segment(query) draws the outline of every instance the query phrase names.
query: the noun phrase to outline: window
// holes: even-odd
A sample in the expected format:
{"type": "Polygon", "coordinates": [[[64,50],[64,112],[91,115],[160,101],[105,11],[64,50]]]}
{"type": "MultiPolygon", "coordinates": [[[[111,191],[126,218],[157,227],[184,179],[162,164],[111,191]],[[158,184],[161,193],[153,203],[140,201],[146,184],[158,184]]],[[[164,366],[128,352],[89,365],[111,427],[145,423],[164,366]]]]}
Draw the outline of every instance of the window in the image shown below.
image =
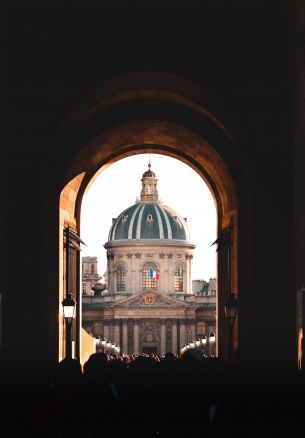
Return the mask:
{"type": "Polygon", "coordinates": [[[156,289],[157,289],[157,281],[159,276],[157,272],[157,266],[151,263],[148,263],[144,265],[142,273],[142,284],[143,290],[156,289]]]}
{"type": "Polygon", "coordinates": [[[117,266],[116,276],[117,282],[117,291],[125,291],[126,289],[126,271],[125,266],[121,264],[117,266]]]}
{"type": "Polygon", "coordinates": [[[180,292],[184,291],[183,290],[183,270],[182,266],[177,266],[175,270],[174,281],[174,290],[180,292]]]}
{"type": "Polygon", "coordinates": [[[91,267],[91,274],[94,274],[94,264],[92,264],[91,267]]]}
{"type": "Polygon", "coordinates": [[[203,336],[205,333],[205,323],[201,321],[200,320],[197,324],[197,335],[199,336],[203,336]]]}

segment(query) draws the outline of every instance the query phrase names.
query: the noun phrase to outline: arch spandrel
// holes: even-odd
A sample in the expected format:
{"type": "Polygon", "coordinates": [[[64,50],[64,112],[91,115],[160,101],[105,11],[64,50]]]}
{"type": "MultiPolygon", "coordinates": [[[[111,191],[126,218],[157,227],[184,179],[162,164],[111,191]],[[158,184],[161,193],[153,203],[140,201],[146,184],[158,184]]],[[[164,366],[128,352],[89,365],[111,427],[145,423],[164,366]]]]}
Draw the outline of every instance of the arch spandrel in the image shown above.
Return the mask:
{"type": "Polygon", "coordinates": [[[105,168],[104,166],[131,155],[142,153],[159,153],[178,159],[193,168],[206,182],[218,207],[222,209],[222,216],[235,209],[237,205],[234,183],[227,167],[221,157],[207,141],[188,129],[169,122],[155,121],[138,121],[123,124],[110,129],[93,140],[77,155],[70,167],[71,176],[86,171],[85,185],[89,188],[96,178],[105,168]]]}

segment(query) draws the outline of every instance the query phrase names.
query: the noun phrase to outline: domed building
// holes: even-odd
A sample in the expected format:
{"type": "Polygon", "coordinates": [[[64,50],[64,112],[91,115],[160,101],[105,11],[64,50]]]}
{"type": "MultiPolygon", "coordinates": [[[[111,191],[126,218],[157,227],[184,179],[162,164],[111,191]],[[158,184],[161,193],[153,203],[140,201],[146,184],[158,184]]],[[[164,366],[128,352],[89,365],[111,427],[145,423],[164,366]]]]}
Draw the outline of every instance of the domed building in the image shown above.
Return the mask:
{"type": "Polygon", "coordinates": [[[101,296],[87,297],[83,295],[83,325],[94,334],[111,340],[120,345],[123,353],[133,353],[137,354],[152,352],[163,354],[170,351],[176,354],[184,344],[215,329],[215,297],[194,295],[192,291],[191,267],[195,245],[191,240],[186,218],[181,217],[177,212],[162,203],[158,195],[156,175],[148,164],[148,169],[142,176],[142,190],[135,204],[124,210],[113,222],[109,232],[108,240],[104,246],[107,252],[107,263],[108,293],[101,296]]]}
{"type": "Polygon", "coordinates": [[[109,238],[106,244],[108,264],[108,283],[109,293],[113,294],[125,292],[134,294],[144,291],[154,291],[169,295],[191,294],[191,264],[195,245],[191,242],[186,220],[173,210],[161,203],[158,196],[156,174],[150,170],[149,164],[149,170],[144,173],[142,179],[142,189],[140,198],[136,203],[125,210],[114,220],[109,233],[109,238]]]}

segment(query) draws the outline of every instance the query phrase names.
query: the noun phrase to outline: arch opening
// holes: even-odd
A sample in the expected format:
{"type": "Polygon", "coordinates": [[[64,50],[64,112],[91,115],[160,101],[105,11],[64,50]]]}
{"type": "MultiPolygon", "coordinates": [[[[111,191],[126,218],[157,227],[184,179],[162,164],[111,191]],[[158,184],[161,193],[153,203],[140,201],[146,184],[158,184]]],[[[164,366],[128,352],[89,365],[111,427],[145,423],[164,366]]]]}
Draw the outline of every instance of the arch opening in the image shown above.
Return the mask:
{"type": "MultiPolygon", "coordinates": [[[[231,233],[230,261],[229,268],[226,255],[218,254],[217,267],[217,301],[216,312],[218,357],[228,357],[228,343],[227,326],[224,314],[224,303],[229,290],[234,292],[238,297],[238,217],[236,188],[229,166],[222,156],[222,149],[221,141],[213,143],[212,139],[180,123],[175,123],[164,120],[152,119],[150,120],[139,120],[125,121],[103,130],[100,134],[89,136],[77,150],[67,168],[63,180],[66,184],[61,192],[60,201],[60,228],[61,232],[59,246],[62,247],[62,235],[64,227],[68,224],[74,226],[76,230],[80,231],[80,215],[82,198],[97,176],[108,166],[116,161],[128,156],[143,153],[158,153],[178,159],[193,168],[203,179],[210,189],[217,208],[217,221],[218,237],[223,229],[229,228],[231,233]]],[[[76,357],[81,355],[80,337],[81,311],[79,306],[78,311],[79,317],[76,322],[79,334],[76,338],[76,357]]],[[[59,359],[64,350],[63,321],[59,325],[59,359]]],[[[64,295],[63,270],[59,283],[59,304],[64,295]]],[[[238,320],[234,328],[234,349],[238,348],[238,320]]],[[[236,158],[236,144],[232,148],[232,156],[236,158]]],[[[64,264],[63,249],[60,258],[60,265],[64,264]]],[[[77,297],[80,304],[81,299],[78,286],[77,297]]],[[[227,135],[224,142],[231,143],[227,135]]]]}
{"type": "MultiPolygon", "coordinates": [[[[140,341],[137,345],[141,354],[144,341],[141,336],[148,318],[157,331],[158,351],[177,354],[188,340],[186,331],[190,330],[193,338],[197,340],[196,321],[200,318],[205,320],[208,333],[215,332],[215,295],[212,299],[211,289],[216,281],[216,265],[215,248],[209,246],[216,238],[216,210],[214,201],[208,188],[199,175],[183,163],[170,157],[156,154],[147,155],[141,154],[118,161],[96,178],[83,200],[81,212],[81,234],[88,246],[83,248],[85,255],[98,255],[100,263],[99,272],[104,275],[100,287],[101,292],[98,296],[92,291],[82,296],[83,327],[95,334],[92,328],[97,321],[102,320],[108,327],[104,330],[114,336],[113,322],[123,322],[128,317],[134,324],[139,323],[140,341]],[[118,268],[122,263],[126,264],[127,271],[125,289],[120,288],[117,280],[118,268]],[[167,342],[161,342],[160,331],[160,323],[167,320],[167,342]],[[137,295],[137,302],[129,304],[128,316],[122,306],[126,305],[123,299],[137,295]],[[162,297],[172,297],[181,301],[177,309],[177,301],[162,303],[162,297]],[[141,313],[143,305],[151,312],[148,316],[141,313]],[[185,307],[183,318],[181,318],[181,305],[185,307]],[[192,327],[187,326],[192,318],[192,327]],[[168,307],[165,315],[164,304],[168,307]],[[153,295],[157,291],[162,295],[153,295]]],[[[118,329],[116,343],[122,342],[122,324],[118,329]]],[[[124,342],[120,349],[124,353],[133,354],[124,342]]],[[[136,337],[132,329],[129,337],[136,337]]],[[[199,346],[207,352],[201,342],[199,346]]]]}

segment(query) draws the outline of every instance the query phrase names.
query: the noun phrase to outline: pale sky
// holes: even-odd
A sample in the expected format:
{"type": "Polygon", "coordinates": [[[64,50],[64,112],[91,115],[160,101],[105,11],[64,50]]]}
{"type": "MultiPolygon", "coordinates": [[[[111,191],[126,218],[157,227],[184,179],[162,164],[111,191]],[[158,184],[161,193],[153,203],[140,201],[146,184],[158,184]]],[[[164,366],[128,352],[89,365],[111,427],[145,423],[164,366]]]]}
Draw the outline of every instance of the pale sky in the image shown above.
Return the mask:
{"type": "MultiPolygon", "coordinates": [[[[187,222],[192,242],[197,245],[194,254],[192,269],[192,279],[203,279],[207,281],[211,278],[216,277],[216,247],[211,245],[216,239],[216,210],[214,201],[208,187],[200,176],[190,167],[178,160],[167,156],[156,154],[150,154],[151,169],[157,174],[159,198],[166,205],[170,207],[183,217],[187,217],[187,222]]],[[[149,154],[140,154],[123,159],[111,165],[99,175],[83,198],[81,213],[81,233],[82,239],[88,246],[82,245],[82,251],[81,256],[97,256],[99,263],[99,272],[102,276],[106,270],[107,263],[106,258],[106,251],[103,246],[108,239],[108,235],[112,222],[112,218],[116,218],[124,209],[134,204],[136,199],[140,195],[142,174],[146,171],[149,160],[149,154]]]]}

